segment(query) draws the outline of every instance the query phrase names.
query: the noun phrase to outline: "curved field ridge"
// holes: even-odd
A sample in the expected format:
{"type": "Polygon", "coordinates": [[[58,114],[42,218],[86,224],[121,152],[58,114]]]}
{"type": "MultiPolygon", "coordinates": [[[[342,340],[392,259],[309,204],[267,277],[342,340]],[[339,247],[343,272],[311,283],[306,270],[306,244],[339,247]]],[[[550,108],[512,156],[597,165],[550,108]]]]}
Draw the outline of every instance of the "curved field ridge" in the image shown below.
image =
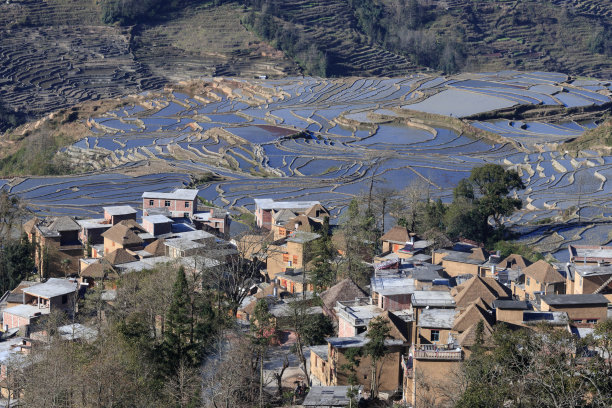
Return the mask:
{"type": "MultiPolygon", "coordinates": [[[[596,123],[584,122],[511,121],[504,118],[469,122],[477,129],[501,136],[494,140],[471,137],[449,129],[439,116],[423,114],[423,119],[408,119],[406,112],[419,111],[460,116],[511,106],[557,104],[560,109],[568,95],[589,105],[610,102],[610,91],[586,89],[562,74],[505,72],[446,78],[417,75],[400,78],[361,78],[330,80],[306,77],[277,80],[221,80],[185,85],[176,89],[138,95],[139,103],[90,118],[93,134],[65,149],[74,162],[91,170],[91,174],[69,178],[33,178],[8,184],[12,191],[25,196],[40,212],[86,214],[112,202],[137,204],[140,193],[153,189],[166,191],[189,182],[188,173],[214,172],[222,180],[200,185],[200,196],[222,207],[252,209],[254,197],[321,200],[337,215],[353,197],[367,190],[371,179],[384,186],[400,190],[417,180],[425,180],[431,196],[451,200],[453,187],[476,166],[495,162],[518,170],[528,188],[519,193],[526,207],[508,221],[520,225],[563,216],[570,221],[578,218],[579,203],[581,221],[597,222],[610,219],[612,199],[612,157],[603,157],[592,151],[573,156],[555,150],[559,143],[576,137],[596,123]],[[116,175],[113,170],[128,174],[142,164],[162,164],[176,172],[136,177],[116,175]]],[[[589,231],[601,232],[601,228],[586,228],[579,235],[550,232],[542,248],[551,252],[579,239],[590,243],[589,231]]],[[[598,86],[603,81],[588,81],[585,86],[598,86]]]]}

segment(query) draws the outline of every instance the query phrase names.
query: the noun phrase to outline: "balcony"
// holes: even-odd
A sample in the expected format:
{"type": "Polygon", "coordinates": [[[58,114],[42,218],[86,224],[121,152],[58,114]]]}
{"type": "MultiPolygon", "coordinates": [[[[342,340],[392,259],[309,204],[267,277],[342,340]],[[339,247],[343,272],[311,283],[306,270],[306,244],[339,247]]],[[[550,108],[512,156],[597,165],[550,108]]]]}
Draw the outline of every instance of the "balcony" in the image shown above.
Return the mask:
{"type": "Polygon", "coordinates": [[[422,345],[415,349],[413,355],[415,359],[424,360],[445,360],[458,361],[463,360],[463,352],[461,349],[453,348],[449,345],[422,345]]]}

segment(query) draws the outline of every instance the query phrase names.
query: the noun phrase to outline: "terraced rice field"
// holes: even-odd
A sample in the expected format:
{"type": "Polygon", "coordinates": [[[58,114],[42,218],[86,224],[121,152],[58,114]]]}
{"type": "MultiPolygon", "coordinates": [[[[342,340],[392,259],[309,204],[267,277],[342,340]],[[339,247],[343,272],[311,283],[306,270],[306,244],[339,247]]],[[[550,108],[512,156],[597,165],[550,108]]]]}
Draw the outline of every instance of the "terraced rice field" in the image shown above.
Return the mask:
{"type": "MultiPolygon", "coordinates": [[[[224,180],[200,185],[200,196],[222,207],[253,209],[253,199],[260,197],[322,200],[336,216],[353,197],[366,190],[372,178],[380,185],[401,189],[416,180],[426,180],[431,196],[448,201],[452,196],[452,188],[476,166],[488,163],[499,163],[518,170],[528,188],[519,193],[525,208],[508,221],[519,225],[568,212],[580,203],[581,220],[594,223],[610,220],[612,204],[612,157],[603,157],[594,152],[583,152],[575,157],[554,150],[558,143],[577,136],[595,123],[552,123],[499,120],[472,122],[473,126],[503,136],[507,142],[471,137],[437,125],[416,127],[406,125],[405,109],[431,111],[423,106],[439,108],[435,113],[461,115],[461,110],[469,109],[470,113],[487,111],[498,105],[465,104],[464,93],[486,97],[492,93],[508,107],[531,103],[565,105],[559,94],[585,98],[583,104],[602,104],[610,101],[609,82],[569,83],[563,74],[503,72],[439,79],[421,75],[398,78],[363,78],[347,80],[327,80],[316,78],[290,78],[279,80],[238,80],[203,97],[168,91],[141,95],[141,104],[104,113],[90,119],[91,134],[65,150],[76,159],[95,152],[97,159],[91,159],[92,174],[68,178],[35,178],[9,183],[11,190],[29,199],[40,212],[88,213],[111,202],[139,204],[140,192],[151,189],[170,190],[189,181],[188,173],[210,171],[222,176],[224,180]],[[129,174],[130,166],[146,163],[162,162],[173,167],[176,173],[132,177],[113,174],[113,169],[129,174]],[[444,104],[426,103],[438,97],[444,104]],[[598,92],[583,86],[605,88],[598,92]]],[[[557,252],[566,242],[599,242],[608,240],[603,227],[593,228],[566,235],[543,246],[549,252],[557,252]]]]}

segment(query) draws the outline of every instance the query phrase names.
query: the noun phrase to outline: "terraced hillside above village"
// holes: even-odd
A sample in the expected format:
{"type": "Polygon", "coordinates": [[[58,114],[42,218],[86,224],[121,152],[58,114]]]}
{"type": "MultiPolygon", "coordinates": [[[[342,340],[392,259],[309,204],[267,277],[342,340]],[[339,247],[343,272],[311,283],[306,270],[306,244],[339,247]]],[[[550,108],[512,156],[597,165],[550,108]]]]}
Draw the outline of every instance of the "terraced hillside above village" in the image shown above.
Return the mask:
{"type": "MultiPolygon", "coordinates": [[[[219,79],[178,83],[163,90],[132,95],[73,122],[81,128],[81,136],[57,155],[81,174],[58,177],[15,177],[0,181],[12,192],[24,196],[39,213],[93,214],[102,206],[120,203],[136,205],[144,189],[166,191],[185,184],[200,187],[200,197],[238,213],[253,209],[253,198],[268,198],[322,201],[336,217],[352,198],[364,193],[373,180],[380,186],[398,191],[420,180],[433,198],[452,200],[452,188],[476,166],[493,163],[518,170],[527,188],[514,194],[523,200],[524,208],[507,221],[524,235],[524,241],[558,257],[567,253],[563,246],[570,242],[602,244],[607,243],[612,203],[612,162],[606,151],[567,151],[565,143],[599,124],[612,105],[612,82],[603,80],[573,80],[559,73],[505,71],[496,73],[443,76],[414,75],[395,78],[324,79],[305,77],[271,80],[219,79]]],[[[36,132],[41,123],[19,127],[15,132],[36,132]]]]}

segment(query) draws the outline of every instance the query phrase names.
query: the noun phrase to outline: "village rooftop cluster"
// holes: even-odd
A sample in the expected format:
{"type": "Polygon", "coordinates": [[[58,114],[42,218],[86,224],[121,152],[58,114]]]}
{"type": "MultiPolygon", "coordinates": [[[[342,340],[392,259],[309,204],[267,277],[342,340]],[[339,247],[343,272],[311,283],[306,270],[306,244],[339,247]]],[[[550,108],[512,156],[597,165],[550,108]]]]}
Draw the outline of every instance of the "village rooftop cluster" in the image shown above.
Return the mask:
{"type": "MultiPolygon", "coordinates": [[[[382,316],[390,328],[378,386],[381,396],[394,397],[411,406],[416,406],[422,393],[435,394],[437,386],[471,354],[480,328],[486,343],[497,324],[538,331],[541,323],[582,336],[591,333],[595,324],[612,316],[612,247],[569,246],[570,263],[552,264],[542,260],[532,263],[516,253],[506,257],[489,252],[476,242],[459,241],[442,248],[397,224],[380,237],[382,252],[367,263],[371,273],[370,286],[360,287],[347,277],[320,292],[320,305],[308,308],[309,314],[325,314],[333,320],[337,333],[323,344],[311,346],[307,370],[312,386],[303,406],[346,406],[349,376],[346,370],[349,351],[366,347],[369,322],[382,316]]],[[[313,298],[307,254],[308,246],[323,237],[323,224],[331,214],[319,201],[276,201],[272,199],[255,199],[255,230],[229,241],[230,215],[224,210],[198,204],[197,190],[178,189],[171,193],[145,192],[142,196],[142,216],[137,220],[139,211],[131,206],[106,207],[98,219],[77,219],[67,216],[45,219],[33,218],[22,226],[29,239],[37,244],[35,256],[37,279],[22,282],[1,298],[3,334],[0,344],[1,381],[6,378],[6,365],[9,358],[26,356],[34,342],[43,342],[46,334],[36,330],[36,320],[54,311],[62,311],[71,317],[78,313],[77,300],[97,285],[104,289],[103,299],[111,304],[115,300],[117,283],[123,275],[165,264],[181,265],[187,270],[218,267],[239,257],[261,262],[260,275],[241,290],[248,292],[235,316],[240,322],[253,323],[255,306],[263,298],[267,303],[278,330],[285,330],[290,301],[313,298]]],[[[98,335],[94,329],[76,323],[59,328],[65,341],[90,341],[98,335]]],[[[371,361],[363,356],[355,374],[359,393],[365,395],[372,385],[371,361]]],[[[344,256],[341,237],[334,235],[338,258],[344,256]]],[[[10,392],[0,383],[4,394],[10,392]]]]}

